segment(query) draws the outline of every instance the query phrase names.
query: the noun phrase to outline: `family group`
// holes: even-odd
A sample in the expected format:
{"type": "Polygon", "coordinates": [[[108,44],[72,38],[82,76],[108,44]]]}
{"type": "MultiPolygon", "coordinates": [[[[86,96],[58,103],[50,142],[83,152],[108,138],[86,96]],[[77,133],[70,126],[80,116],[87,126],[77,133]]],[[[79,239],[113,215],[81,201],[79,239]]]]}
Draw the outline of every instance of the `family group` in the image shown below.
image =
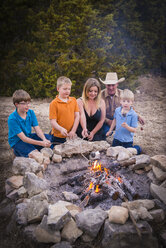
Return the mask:
{"type": "Polygon", "coordinates": [[[141,147],[133,144],[133,137],[138,125],[138,121],[143,125],[144,121],[135,111],[133,107],[134,99],[134,93],[128,89],[122,90],[118,89],[118,84],[124,81],[126,79],[124,78],[119,79],[116,72],[107,73],[105,81],[99,80],[105,85],[105,89],[101,90],[101,86],[99,82],[96,78],[89,78],[84,85],[82,96],[78,99],[70,96],[72,83],[70,79],[64,76],[59,77],[57,80],[57,88],[58,94],[54,100],[49,104],[49,117],[52,129],[49,134],[44,134],[39,126],[35,113],[30,108],[31,97],[27,92],[21,89],[17,90],[13,93],[13,103],[16,109],[8,118],[8,141],[16,156],[26,157],[30,157],[32,151],[39,151],[44,147],[48,147],[53,148],[55,144],[60,144],[65,142],[66,138],[73,139],[76,135],[84,139],[91,141],[97,141],[104,140],[114,132],[114,136],[112,146],[122,146],[126,148],[133,147],[137,150],[137,154],[141,153],[141,147]],[[32,134],[32,126],[35,132],[32,134]]]}

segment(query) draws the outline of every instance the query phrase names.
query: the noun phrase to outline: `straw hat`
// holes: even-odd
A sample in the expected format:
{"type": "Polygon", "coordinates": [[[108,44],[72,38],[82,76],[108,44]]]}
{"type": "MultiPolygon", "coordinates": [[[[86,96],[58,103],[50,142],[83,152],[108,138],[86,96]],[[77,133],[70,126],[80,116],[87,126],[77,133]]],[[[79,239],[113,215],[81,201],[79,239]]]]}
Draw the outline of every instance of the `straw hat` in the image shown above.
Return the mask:
{"type": "Polygon", "coordinates": [[[118,78],[117,73],[115,72],[110,72],[106,74],[106,78],[105,81],[102,81],[100,78],[100,80],[102,83],[107,85],[108,84],[114,84],[119,83],[124,81],[126,79],[124,77],[119,79],[118,78]]]}

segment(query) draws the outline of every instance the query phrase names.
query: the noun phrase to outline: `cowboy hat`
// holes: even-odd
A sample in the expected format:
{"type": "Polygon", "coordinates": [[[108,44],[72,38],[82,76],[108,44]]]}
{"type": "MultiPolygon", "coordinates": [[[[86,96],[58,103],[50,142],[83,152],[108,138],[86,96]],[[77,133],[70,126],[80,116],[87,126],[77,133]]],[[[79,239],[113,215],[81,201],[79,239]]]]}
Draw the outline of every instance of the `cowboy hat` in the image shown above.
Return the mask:
{"type": "Polygon", "coordinates": [[[117,73],[115,72],[110,72],[106,74],[106,78],[105,81],[102,81],[100,78],[100,80],[102,83],[107,85],[108,84],[114,84],[119,83],[124,81],[126,79],[124,77],[119,79],[118,78],[117,73]]]}

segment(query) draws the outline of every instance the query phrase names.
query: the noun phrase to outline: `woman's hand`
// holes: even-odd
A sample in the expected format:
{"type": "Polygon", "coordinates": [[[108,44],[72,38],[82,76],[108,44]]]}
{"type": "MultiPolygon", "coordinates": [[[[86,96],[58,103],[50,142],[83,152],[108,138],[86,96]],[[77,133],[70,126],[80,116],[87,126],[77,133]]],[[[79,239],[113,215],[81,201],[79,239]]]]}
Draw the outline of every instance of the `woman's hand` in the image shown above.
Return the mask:
{"type": "Polygon", "coordinates": [[[82,130],[82,137],[84,138],[88,137],[88,130],[86,128],[82,130]]]}
{"type": "Polygon", "coordinates": [[[92,141],[94,136],[94,134],[95,133],[91,132],[90,133],[88,136],[88,140],[92,141]]]}

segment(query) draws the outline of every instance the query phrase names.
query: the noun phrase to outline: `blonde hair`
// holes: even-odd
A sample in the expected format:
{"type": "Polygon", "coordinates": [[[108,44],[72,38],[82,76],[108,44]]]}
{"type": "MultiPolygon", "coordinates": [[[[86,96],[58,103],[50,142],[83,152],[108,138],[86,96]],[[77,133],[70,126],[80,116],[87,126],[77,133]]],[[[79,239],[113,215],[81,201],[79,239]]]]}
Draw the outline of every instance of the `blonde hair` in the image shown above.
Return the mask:
{"type": "Polygon", "coordinates": [[[18,89],[20,90],[16,90],[13,94],[12,99],[13,97],[13,103],[15,106],[15,103],[20,103],[22,101],[26,101],[24,102],[31,101],[31,97],[30,96],[27,92],[22,89],[18,89]]]}
{"type": "Polygon", "coordinates": [[[123,101],[125,99],[129,100],[134,101],[134,95],[132,91],[128,89],[125,89],[121,92],[120,97],[123,101]]]}
{"type": "Polygon", "coordinates": [[[72,83],[70,79],[64,76],[62,76],[58,78],[57,81],[57,88],[58,88],[65,84],[68,84],[72,85],[72,83]]]}
{"type": "Polygon", "coordinates": [[[89,78],[86,82],[83,89],[82,98],[83,102],[86,108],[88,100],[88,93],[91,87],[96,86],[98,90],[98,94],[96,98],[95,99],[96,105],[98,109],[100,107],[101,97],[101,88],[100,84],[98,80],[94,78],[89,78]]]}

